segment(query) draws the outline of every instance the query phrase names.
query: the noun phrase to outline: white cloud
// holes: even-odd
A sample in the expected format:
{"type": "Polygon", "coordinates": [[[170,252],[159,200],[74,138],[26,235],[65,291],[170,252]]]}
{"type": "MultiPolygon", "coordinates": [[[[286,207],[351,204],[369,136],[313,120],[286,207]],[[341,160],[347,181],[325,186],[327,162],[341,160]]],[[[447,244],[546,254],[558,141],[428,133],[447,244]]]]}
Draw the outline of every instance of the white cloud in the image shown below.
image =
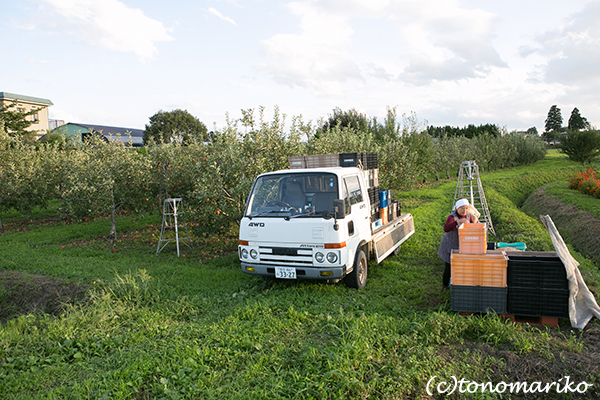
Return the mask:
{"type": "Polygon", "coordinates": [[[289,7],[292,13],[301,17],[301,34],[278,34],[262,42],[262,49],[273,61],[258,67],[271,73],[276,82],[286,85],[303,87],[320,96],[325,95],[341,95],[341,84],[351,79],[362,80],[361,72],[352,58],[350,37],[354,31],[348,26],[346,16],[328,14],[308,3],[289,3],[289,7]]]}
{"type": "Polygon", "coordinates": [[[401,79],[416,84],[426,84],[433,80],[444,81],[486,76],[493,67],[503,68],[507,66],[493,46],[493,29],[496,17],[491,13],[482,10],[461,8],[457,1],[431,0],[417,3],[407,2],[396,3],[393,14],[399,17],[400,40],[408,46],[404,73],[400,74],[401,79]]]}
{"type": "Polygon", "coordinates": [[[453,81],[487,76],[493,68],[503,68],[508,67],[492,44],[495,14],[477,9],[465,9],[455,0],[428,0],[416,2],[411,0],[304,0],[288,4],[290,11],[300,17],[300,34],[277,34],[262,42],[262,48],[270,60],[259,67],[268,71],[278,83],[306,88],[316,95],[342,95],[343,89],[351,81],[359,85],[364,84],[367,78],[387,79],[391,70],[402,81],[423,86],[433,81],[453,81]],[[397,34],[387,38],[386,54],[377,54],[377,60],[362,60],[357,50],[359,38],[354,38],[353,23],[359,26],[368,19],[369,24],[386,28],[397,34]]]}
{"type": "MultiPolygon", "coordinates": [[[[66,28],[70,33],[77,36],[91,46],[103,48],[113,51],[134,53],[142,62],[153,57],[157,53],[156,42],[174,40],[169,34],[169,30],[160,22],[146,16],[142,10],[131,8],[118,0],[38,0],[51,6],[54,12],[64,19],[67,23],[66,28]]],[[[54,21],[54,29],[64,28],[60,21],[54,21]]]]}
{"type": "Polygon", "coordinates": [[[545,81],[570,85],[583,83],[588,87],[593,84],[600,84],[600,76],[598,72],[600,68],[600,26],[598,22],[600,15],[600,1],[589,1],[582,12],[571,15],[565,24],[542,35],[537,38],[540,47],[536,50],[538,54],[547,57],[542,69],[545,81]]]}
{"type": "Polygon", "coordinates": [[[223,15],[217,10],[211,7],[211,8],[208,9],[208,12],[227,22],[232,24],[237,27],[237,23],[232,19],[223,15]]]}
{"type": "Polygon", "coordinates": [[[482,119],[491,119],[495,117],[492,113],[486,112],[479,109],[470,109],[457,115],[459,116],[459,117],[467,119],[481,120],[482,119]]]}

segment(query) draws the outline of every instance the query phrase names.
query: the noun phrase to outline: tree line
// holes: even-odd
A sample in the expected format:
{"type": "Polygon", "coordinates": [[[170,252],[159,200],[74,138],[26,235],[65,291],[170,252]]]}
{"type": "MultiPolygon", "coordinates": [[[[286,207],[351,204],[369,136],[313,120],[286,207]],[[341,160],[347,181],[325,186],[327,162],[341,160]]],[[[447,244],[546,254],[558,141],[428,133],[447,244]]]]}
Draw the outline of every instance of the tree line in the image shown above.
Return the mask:
{"type": "Polygon", "coordinates": [[[199,234],[224,230],[240,219],[254,178],[261,173],[288,168],[288,156],[348,152],[377,152],[381,187],[402,190],[426,179],[454,178],[453,173],[463,160],[475,160],[482,170],[532,163],[545,157],[546,148],[540,137],[504,132],[500,135],[483,134],[475,137],[453,136],[432,137],[414,114],[399,116],[390,108],[384,121],[370,120],[367,128],[332,120],[317,126],[304,122],[301,116],[295,117],[286,125],[287,116],[276,108],[272,118],[266,119],[263,108],[242,110],[241,118],[227,117],[225,128],[208,133],[206,138],[191,137],[184,141],[168,140],[159,143],[149,140],[148,145],[139,149],[126,148],[121,144],[92,140],[73,146],[55,142],[31,144],[8,134],[0,122],[0,211],[15,209],[28,214],[36,207],[46,207],[51,202],[58,202],[60,216],[65,219],[78,220],[110,215],[112,221],[109,238],[116,238],[116,217],[122,212],[136,213],[161,212],[164,199],[171,197],[183,197],[191,228],[199,234]]]}

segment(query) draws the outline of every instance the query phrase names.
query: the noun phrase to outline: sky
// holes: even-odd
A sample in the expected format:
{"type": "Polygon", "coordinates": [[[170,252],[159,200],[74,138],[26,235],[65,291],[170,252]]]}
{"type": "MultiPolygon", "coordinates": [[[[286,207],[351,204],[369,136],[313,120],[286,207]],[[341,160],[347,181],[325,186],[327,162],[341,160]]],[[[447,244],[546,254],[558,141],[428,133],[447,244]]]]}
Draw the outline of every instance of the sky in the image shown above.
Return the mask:
{"type": "Polygon", "coordinates": [[[510,131],[536,127],[541,134],[551,105],[560,107],[565,126],[575,106],[594,127],[600,126],[600,0],[501,0],[309,0],[287,1],[257,0],[0,0],[0,23],[3,28],[0,44],[0,91],[48,99],[55,104],[49,108],[50,119],[142,130],[156,112],[185,109],[211,129],[222,129],[228,119],[242,118],[241,110],[264,108],[265,120],[270,120],[277,107],[289,123],[294,115],[314,124],[332,114],[334,109],[355,110],[372,118],[383,119],[388,109],[395,109],[399,116],[414,114],[423,125],[444,126],[495,124],[510,131]]]}

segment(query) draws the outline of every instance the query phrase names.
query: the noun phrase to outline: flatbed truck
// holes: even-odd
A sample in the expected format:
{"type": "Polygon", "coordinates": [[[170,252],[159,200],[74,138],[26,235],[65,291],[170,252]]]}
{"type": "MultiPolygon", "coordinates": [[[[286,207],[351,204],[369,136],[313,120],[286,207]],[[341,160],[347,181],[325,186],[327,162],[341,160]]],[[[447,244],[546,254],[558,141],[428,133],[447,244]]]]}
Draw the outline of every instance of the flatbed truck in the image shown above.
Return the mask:
{"type": "Polygon", "coordinates": [[[368,181],[369,173],[359,167],[340,166],[305,168],[293,168],[261,174],[254,181],[240,225],[238,252],[242,271],[248,274],[261,276],[267,279],[316,279],[336,282],[343,279],[348,287],[365,288],[368,271],[368,259],[373,258],[378,264],[391,254],[397,253],[402,243],[414,233],[414,222],[411,214],[398,212],[387,221],[379,219],[377,213],[379,201],[374,199],[372,180],[368,181]]]}

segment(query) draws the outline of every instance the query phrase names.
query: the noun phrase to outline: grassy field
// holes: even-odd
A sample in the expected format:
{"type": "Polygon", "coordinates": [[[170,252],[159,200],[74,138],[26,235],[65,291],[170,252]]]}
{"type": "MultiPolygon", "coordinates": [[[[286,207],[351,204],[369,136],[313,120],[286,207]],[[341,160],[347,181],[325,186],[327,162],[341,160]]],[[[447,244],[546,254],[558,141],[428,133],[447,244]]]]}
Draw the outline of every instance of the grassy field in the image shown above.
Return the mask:
{"type": "MultiPolygon", "coordinates": [[[[52,214],[44,210],[31,222],[16,214],[0,214],[4,228],[0,234],[0,291],[1,317],[7,323],[0,327],[0,392],[5,399],[156,399],[367,399],[427,399],[426,386],[430,379],[464,378],[475,382],[556,381],[568,375],[572,381],[595,384],[585,395],[555,394],[545,398],[590,398],[600,396],[600,370],[598,366],[600,323],[593,319],[584,331],[571,330],[569,320],[561,320],[559,329],[509,324],[496,315],[462,316],[450,311],[450,293],[440,291],[443,263],[436,255],[443,224],[451,206],[456,181],[441,181],[419,190],[393,194],[414,217],[416,233],[403,246],[400,254],[376,265],[371,261],[367,287],[359,291],[337,284],[313,282],[267,282],[242,273],[237,258],[235,228],[226,236],[197,239],[193,249],[183,248],[184,257],[177,258],[173,244],[155,256],[161,220],[155,215],[121,217],[118,223],[120,240],[108,243],[105,236],[111,226],[106,219],[74,224],[53,220],[52,214]]],[[[537,187],[563,181],[581,167],[552,152],[543,162],[530,166],[481,174],[499,241],[526,241],[529,250],[552,250],[551,240],[539,221],[518,209],[537,187]]],[[[573,250],[589,288],[600,294],[600,273],[596,265],[573,250]]],[[[505,399],[511,396],[479,392],[466,395],[455,393],[447,398],[505,399]]],[[[576,205],[593,202],[571,192],[562,199],[576,205]]]]}

